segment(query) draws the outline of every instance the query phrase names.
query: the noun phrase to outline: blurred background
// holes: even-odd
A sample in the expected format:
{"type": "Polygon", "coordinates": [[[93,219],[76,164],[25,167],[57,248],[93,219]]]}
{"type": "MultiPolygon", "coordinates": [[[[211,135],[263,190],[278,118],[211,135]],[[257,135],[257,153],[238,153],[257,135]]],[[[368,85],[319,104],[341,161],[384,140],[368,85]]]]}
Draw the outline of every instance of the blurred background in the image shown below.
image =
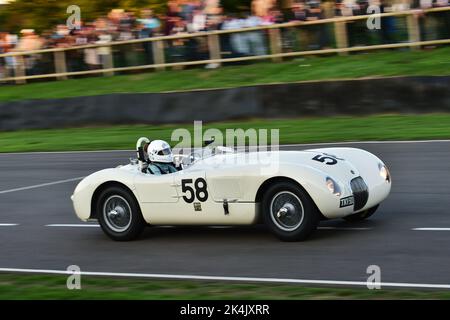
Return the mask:
{"type": "MultiPolygon", "coordinates": [[[[85,270],[239,276],[366,281],[366,266],[383,262],[383,282],[448,284],[449,256],[441,253],[450,243],[449,233],[415,230],[430,227],[450,230],[449,201],[450,147],[450,8],[448,0],[170,0],[10,0],[0,2],[0,221],[3,240],[0,250],[0,267],[58,269],[75,263],[85,270]],[[287,246],[270,237],[263,229],[152,228],[140,242],[113,244],[94,228],[84,228],[73,213],[70,197],[79,178],[95,171],[127,162],[140,136],[171,141],[173,131],[182,127],[193,133],[193,121],[202,119],[205,129],[279,129],[279,143],[289,150],[300,150],[321,142],[364,148],[383,159],[394,176],[393,192],[374,219],[353,227],[345,221],[326,221],[312,241],[287,246]]],[[[449,298],[449,292],[419,291],[313,288],[290,285],[237,285],[199,282],[87,279],[80,293],[66,290],[65,280],[52,275],[31,278],[0,272],[0,298],[174,298],[367,298],[449,298]]]]}
{"type": "Polygon", "coordinates": [[[40,79],[39,75],[44,75],[43,79],[64,79],[68,76],[91,75],[100,73],[100,69],[118,69],[113,71],[120,73],[146,71],[153,64],[173,66],[180,69],[195,65],[208,68],[217,68],[221,62],[238,63],[267,55],[275,61],[313,50],[320,54],[327,54],[329,50],[381,45],[385,48],[404,48],[408,43],[425,42],[421,48],[431,48],[442,44],[439,40],[450,39],[450,14],[448,0],[244,0],[170,0],[130,0],[96,1],[80,0],[75,3],[80,9],[80,19],[70,26],[66,22],[71,14],[66,11],[73,1],[40,0],[28,1],[21,0],[11,1],[3,0],[0,5],[0,80],[14,80],[18,83],[40,79]],[[367,28],[367,13],[381,13],[379,28],[367,28]],[[59,77],[50,74],[64,75],[59,77]]]}

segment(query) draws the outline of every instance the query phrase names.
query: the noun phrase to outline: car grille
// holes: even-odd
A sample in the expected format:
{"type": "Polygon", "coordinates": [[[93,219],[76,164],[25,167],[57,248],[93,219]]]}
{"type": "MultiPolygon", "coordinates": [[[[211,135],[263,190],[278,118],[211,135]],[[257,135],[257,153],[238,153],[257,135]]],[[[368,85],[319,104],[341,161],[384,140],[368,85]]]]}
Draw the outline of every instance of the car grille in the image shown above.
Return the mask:
{"type": "Polygon", "coordinates": [[[355,211],[360,209],[364,207],[367,202],[369,194],[368,192],[368,188],[362,177],[359,177],[352,179],[350,183],[353,194],[354,200],[354,209],[355,211]]]}

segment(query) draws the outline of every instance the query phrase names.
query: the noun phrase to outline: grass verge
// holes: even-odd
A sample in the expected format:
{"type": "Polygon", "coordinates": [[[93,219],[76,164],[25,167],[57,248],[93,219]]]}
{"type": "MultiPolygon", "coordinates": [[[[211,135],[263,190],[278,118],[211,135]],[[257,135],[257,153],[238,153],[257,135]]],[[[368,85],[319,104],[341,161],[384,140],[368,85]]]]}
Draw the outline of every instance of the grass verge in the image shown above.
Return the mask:
{"type": "MultiPolygon", "coordinates": [[[[224,122],[204,124],[203,130],[210,128],[219,128],[223,133],[227,129],[279,129],[280,139],[280,144],[301,143],[376,140],[407,140],[430,139],[450,139],[450,114],[427,114],[425,115],[379,115],[360,117],[341,117],[264,120],[253,120],[237,122],[224,122]]],[[[104,127],[96,127],[44,130],[34,130],[7,132],[0,132],[0,152],[51,151],[106,150],[134,149],[137,138],[141,136],[147,136],[151,139],[163,139],[171,142],[171,133],[178,128],[187,128],[193,136],[193,123],[182,125],[139,125],[104,127]]]]}
{"type": "Polygon", "coordinates": [[[0,101],[8,101],[28,99],[44,99],[119,93],[152,92],[233,87],[260,84],[313,80],[346,79],[369,77],[397,76],[438,75],[450,75],[450,46],[437,49],[426,51],[392,50],[369,53],[354,54],[347,56],[329,56],[296,58],[283,63],[261,62],[253,62],[247,65],[241,65],[227,66],[212,70],[198,68],[174,71],[151,72],[127,75],[117,75],[113,77],[93,77],[61,81],[41,82],[22,85],[0,86],[0,101]]]}
{"type": "Polygon", "coordinates": [[[81,290],[68,290],[66,286],[67,277],[62,275],[3,274],[0,277],[0,300],[54,299],[201,299],[211,300],[216,299],[347,299],[450,299],[450,291],[429,290],[393,289],[369,290],[365,288],[353,288],[307,287],[298,285],[276,284],[242,283],[195,281],[133,279],[84,276],[81,279],[81,290]]]}

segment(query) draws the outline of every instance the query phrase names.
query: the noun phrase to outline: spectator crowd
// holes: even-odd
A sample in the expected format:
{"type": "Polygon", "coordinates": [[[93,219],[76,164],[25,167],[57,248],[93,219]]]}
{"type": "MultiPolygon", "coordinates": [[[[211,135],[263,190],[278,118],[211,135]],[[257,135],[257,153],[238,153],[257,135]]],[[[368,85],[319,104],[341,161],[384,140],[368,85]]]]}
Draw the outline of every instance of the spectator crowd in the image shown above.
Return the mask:
{"type": "MultiPolygon", "coordinates": [[[[144,9],[137,13],[118,9],[111,10],[105,17],[99,17],[94,21],[83,21],[70,30],[66,24],[56,25],[54,29],[37,34],[34,29],[23,29],[18,35],[0,31],[0,53],[36,50],[50,48],[64,48],[90,44],[107,44],[113,41],[120,41],[170,35],[179,35],[214,30],[230,30],[295,21],[310,21],[338,16],[366,15],[368,6],[376,5],[384,12],[448,6],[448,0],[397,0],[400,2],[386,4],[385,0],[340,0],[332,1],[310,0],[292,0],[289,6],[281,9],[276,0],[253,0],[249,12],[239,13],[225,13],[219,0],[169,0],[165,14],[156,14],[150,9],[144,9]]],[[[282,43],[284,50],[296,51],[331,47],[333,33],[329,25],[319,24],[298,30],[282,29],[282,43]]],[[[269,52],[266,34],[260,31],[243,32],[220,36],[221,51],[232,57],[265,54],[269,52]]],[[[206,38],[195,38],[174,39],[165,42],[166,60],[170,62],[208,59],[208,44],[206,38]]],[[[66,51],[68,71],[91,70],[101,68],[113,49],[108,46],[77,50],[66,51]]],[[[154,60],[151,41],[114,47],[114,66],[125,66],[145,64],[152,64],[154,60]]],[[[433,37],[450,38],[450,17],[447,11],[444,18],[431,25],[426,20],[421,20],[421,35],[424,41],[433,37]]],[[[37,54],[26,56],[24,62],[27,75],[44,73],[52,67],[52,58],[37,54]]],[[[368,31],[364,22],[347,24],[350,45],[357,45],[368,41],[368,31]]],[[[379,36],[382,43],[392,43],[397,29],[394,18],[383,18],[379,36]]],[[[17,63],[16,57],[5,57],[0,63],[0,75],[5,76],[12,73],[17,63]]]]}

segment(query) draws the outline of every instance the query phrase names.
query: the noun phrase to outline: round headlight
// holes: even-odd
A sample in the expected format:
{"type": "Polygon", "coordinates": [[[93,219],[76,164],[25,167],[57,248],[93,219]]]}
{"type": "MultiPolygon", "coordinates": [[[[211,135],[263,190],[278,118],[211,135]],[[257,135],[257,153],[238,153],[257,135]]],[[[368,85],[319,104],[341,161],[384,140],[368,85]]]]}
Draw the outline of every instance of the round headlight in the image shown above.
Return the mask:
{"type": "Polygon", "coordinates": [[[382,178],[387,181],[390,181],[390,174],[386,166],[380,163],[379,164],[379,173],[382,178]]]}
{"type": "Polygon", "coordinates": [[[326,186],[329,191],[333,194],[339,196],[341,194],[339,186],[332,178],[328,177],[326,179],[326,186]]]}

